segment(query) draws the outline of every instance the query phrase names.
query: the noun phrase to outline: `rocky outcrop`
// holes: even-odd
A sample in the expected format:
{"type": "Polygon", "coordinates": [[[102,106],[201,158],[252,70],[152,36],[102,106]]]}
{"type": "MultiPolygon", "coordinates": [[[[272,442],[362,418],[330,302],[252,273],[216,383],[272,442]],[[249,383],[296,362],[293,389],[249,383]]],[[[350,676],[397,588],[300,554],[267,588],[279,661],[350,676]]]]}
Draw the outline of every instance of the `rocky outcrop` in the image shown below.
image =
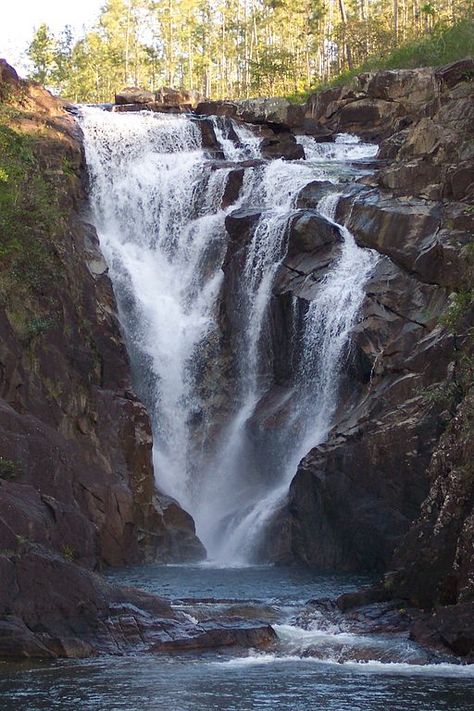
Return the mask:
{"type": "Polygon", "coordinates": [[[459,405],[453,418],[439,441],[433,455],[428,472],[430,487],[428,495],[421,508],[420,514],[396,551],[392,564],[394,570],[386,577],[386,583],[391,593],[409,601],[413,605],[424,608],[431,608],[436,605],[474,604],[474,580],[472,574],[474,563],[473,536],[474,518],[474,441],[472,435],[474,427],[474,391],[471,387],[459,405]]]}
{"type": "MultiPolygon", "coordinates": [[[[453,193],[448,178],[460,153],[450,151],[449,132],[458,134],[457,143],[464,156],[472,131],[473,84],[466,80],[466,62],[462,72],[454,66],[437,71],[383,72],[357,79],[365,97],[351,95],[354,87],[342,87],[316,95],[310,104],[322,127],[330,126],[332,131],[360,131],[364,136],[387,135],[381,150],[386,160],[373,177],[361,180],[366,186],[349,187],[338,206],[337,220],[346,223],[360,246],[375,249],[380,258],[366,286],[366,296],[352,340],[352,347],[340,388],[340,402],[333,430],[327,442],[311,451],[300,464],[290,488],[288,505],[271,527],[264,553],[281,562],[302,562],[313,567],[381,570],[401,566],[393,581],[394,595],[408,598],[410,589],[418,605],[467,603],[461,593],[444,598],[433,596],[437,586],[425,580],[453,580],[453,569],[464,572],[454,576],[458,582],[473,574],[472,559],[464,541],[471,526],[473,489],[468,474],[465,478],[445,462],[444,476],[434,474],[444,438],[442,434],[464,392],[472,368],[470,350],[473,226],[468,177],[464,180],[465,192],[453,193]],[[387,176],[394,175],[412,160],[412,145],[418,141],[432,172],[413,181],[406,175],[397,191],[387,184],[387,176]],[[360,126],[348,109],[358,110],[366,101],[390,103],[390,119],[360,126]],[[453,117],[445,142],[440,128],[433,139],[426,126],[427,106],[433,117],[453,117]],[[435,532],[433,518],[451,506],[450,544],[435,532]],[[416,599],[415,572],[419,566],[419,595],[425,586],[429,600],[416,599]],[[422,520],[410,528],[422,508],[422,520]],[[393,551],[400,545],[400,551],[392,564],[393,551]],[[438,147],[431,153],[427,148],[429,142],[438,147]],[[410,126],[400,131],[400,121],[410,126]]],[[[316,264],[300,269],[296,261],[307,262],[307,252],[299,243],[288,265],[295,275],[275,284],[277,289],[311,301],[318,289],[316,264]]],[[[308,212],[331,187],[316,182],[304,188],[297,203],[308,212]]],[[[469,467],[470,453],[464,445],[457,450],[460,472],[469,467]]],[[[466,403],[458,416],[473,436],[466,403]]],[[[338,245],[334,241],[323,267],[331,263],[338,245]]]]}
{"type": "Polygon", "coordinates": [[[115,102],[117,105],[136,104],[147,104],[154,101],[155,99],[153,92],[147,91],[138,87],[126,87],[115,94],[115,102]]]}
{"type": "Polygon", "coordinates": [[[264,138],[260,145],[260,150],[263,158],[272,159],[283,158],[287,160],[299,160],[305,157],[303,146],[297,143],[295,137],[290,133],[279,133],[271,137],[264,138]]]}
{"type": "MultiPolygon", "coordinates": [[[[36,546],[73,564],[66,566],[57,602],[74,587],[74,574],[87,580],[87,571],[70,573],[77,565],[91,569],[146,560],[187,560],[202,557],[203,549],[195,534],[193,520],[177,503],[155,490],[151,458],[151,431],[147,413],[132,391],[128,361],[117,318],[115,300],[95,231],[86,221],[82,154],[76,123],[63,109],[63,104],[37,85],[21,82],[4,62],[1,67],[0,138],[5,179],[2,185],[0,300],[0,550],[5,571],[20,564],[25,546],[36,546]]],[[[46,584],[47,569],[36,565],[37,585],[46,584]]],[[[10,615],[10,600],[2,598],[0,619],[10,615]]],[[[24,604],[34,604],[24,588],[24,604]]]]}
{"type": "Polygon", "coordinates": [[[459,85],[469,83],[474,69],[473,59],[467,59],[437,70],[433,68],[398,70],[383,70],[359,75],[349,84],[328,89],[310,96],[306,105],[306,125],[314,133],[324,135],[330,132],[351,132],[377,141],[386,138],[415,124],[424,118],[427,122],[435,115],[451,91],[456,87],[455,93],[460,92],[459,85]]]}
{"type": "Polygon", "coordinates": [[[175,105],[189,105],[195,107],[202,101],[202,97],[199,92],[195,90],[175,89],[167,87],[163,87],[156,92],[155,93],[155,101],[162,104],[170,106],[175,105]]]}
{"type": "Polygon", "coordinates": [[[233,646],[246,647],[267,647],[275,641],[277,635],[268,624],[257,620],[247,621],[234,617],[215,620],[206,619],[196,623],[185,614],[174,610],[168,601],[142,591],[130,588],[119,588],[108,583],[104,579],[36,546],[26,545],[13,557],[0,556],[0,572],[3,583],[0,592],[0,656],[8,658],[27,658],[88,657],[100,654],[155,653],[194,649],[204,649],[233,646]]]}
{"type": "Polygon", "coordinates": [[[304,121],[304,110],[302,106],[293,103],[282,97],[248,99],[237,101],[206,101],[199,103],[196,107],[196,114],[202,114],[226,116],[232,118],[236,118],[249,123],[289,128],[293,129],[302,126],[304,121]]]}
{"type": "Polygon", "coordinates": [[[165,113],[189,113],[201,100],[202,98],[198,91],[190,91],[182,89],[177,90],[167,87],[163,87],[156,92],[148,91],[138,87],[128,87],[121,90],[115,94],[115,104],[112,110],[117,111],[134,111],[147,110],[165,113]]]}

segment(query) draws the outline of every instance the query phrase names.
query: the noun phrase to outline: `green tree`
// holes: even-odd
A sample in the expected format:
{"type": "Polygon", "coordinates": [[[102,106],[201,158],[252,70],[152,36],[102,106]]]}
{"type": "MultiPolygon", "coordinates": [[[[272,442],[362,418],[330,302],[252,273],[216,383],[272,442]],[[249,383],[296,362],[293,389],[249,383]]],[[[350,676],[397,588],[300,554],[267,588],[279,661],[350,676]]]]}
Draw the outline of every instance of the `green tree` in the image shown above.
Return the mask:
{"type": "Polygon", "coordinates": [[[32,63],[33,67],[31,77],[42,84],[48,84],[54,73],[56,65],[56,42],[47,24],[42,23],[35,32],[33,38],[26,51],[28,57],[32,63]]]}

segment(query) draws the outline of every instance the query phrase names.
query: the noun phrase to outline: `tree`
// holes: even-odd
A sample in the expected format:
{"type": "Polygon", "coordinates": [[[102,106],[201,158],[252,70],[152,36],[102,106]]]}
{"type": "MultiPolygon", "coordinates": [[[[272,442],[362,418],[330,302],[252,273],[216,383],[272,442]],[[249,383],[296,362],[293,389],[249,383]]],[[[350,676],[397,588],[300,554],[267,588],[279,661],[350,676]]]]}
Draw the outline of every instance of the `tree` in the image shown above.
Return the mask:
{"type": "Polygon", "coordinates": [[[106,102],[111,100],[115,91],[124,85],[135,84],[154,90],[163,85],[200,90],[203,94],[217,98],[275,94],[282,95],[297,94],[340,73],[362,65],[372,57],[381,57],[404,42],[436,34],[437,30],[466,18],[472,23],[472,3],[465,0],[106,0],[95,24],[76,40],[68,27],[55,39],[46,25],[41,25],[35,33],[27,51],[33,65],[32,77],[55,88],[65,96],[76,101],[106,102]]]}
{"type": "Polygon", "coordinates": [[[32,40],[27,49],[26,53],[33,66],[33,70],[31,77],[42,84],[47,85],[53,74],[56,66],[55,60],[56,58],[56,42],[47,25],[43,22],[35,32],[32,40]]]}

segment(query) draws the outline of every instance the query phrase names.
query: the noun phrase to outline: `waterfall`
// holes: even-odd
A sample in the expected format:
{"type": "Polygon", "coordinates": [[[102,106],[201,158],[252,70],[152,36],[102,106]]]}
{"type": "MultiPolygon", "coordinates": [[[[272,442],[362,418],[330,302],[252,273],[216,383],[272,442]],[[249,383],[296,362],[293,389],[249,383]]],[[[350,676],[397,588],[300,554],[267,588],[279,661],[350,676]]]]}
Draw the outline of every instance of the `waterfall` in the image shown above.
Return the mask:
{"type": "Polygon", "coordinates": [[[250,559],[259,543],[261,535],[286,496],[290,482],[302,457],[313,447],[321,443],[327,438],[336,406],[340,369],[348,346],[350,330],[353,326],[364,297],[364,285],[378,258],[373,251],[360,249],[356,244],[354,238],[347,228],[334,222],[334,218],[340,194],[334,193],[323,197],[318,204],[318,211],[339,229],[343,238],[341,254],[323,281],[317,296],[310,304],[305,317],[302,341],[302,356],[296,376],[296,405],[291,414],[279,450],[279,471],[272,488],[255,503],[219,547],[217,554],[222,560],[243,563],[250,559]],[[281,457],[281,452],[286,452],[286,457],[281,457]]]}
{"type": "MultiPolygon", "coordinates": [[[[294,377],[285,426],[263,440],[251,429],[258,405],[272,384],[262,374],[262,342],[275,276],[286,253],[287,229],[299,191],[312,180],[326,178],[329,172],[322,163],[373,155],[373,148],[345,138],[325,148],[302,136],[308,161],[263,161],[246,167],[240,193],[232,206],[222,207],[227,178],[232,168],[225,162],[222,166],[203,148],[199,124],[188,117],[149,113],[115,113],[84,107],[80,118],[90,179],[93,217],[109,268],[138,391],[148,409],[153,424],[155,473],[159,488],[173,496],[195,517],[198,532],[211,555],[227,563],[249,560],[272,512],[279,506],[302,455],[327,437],[337,402],[338,375],[363,296],[363,286],[374,261],[371,251],[359,249],[345,226],[337,225],[343,240],[340,255],[320,285],[316,298],[308,306],[302,327],[294,329],[301,355],[294,377]],[[230,379],[220,361],[221,325],[218,317],[224,285],[222,265],[227,250],[226,216],[238,207],[258,210],[259,216],[249,238],[242,270],[238,277],[239,307],[233,335],[235,367],[230,379]]],[[[227,162],[259,157],[259,139],[242,123],[212,117],[213,128],[227,162]]],[[[331,194],[320,201],[318,211],[333,222],[338,196],[331,194]]]]}
{"type": "Polygon", "coordinates": [[[257,159],[261,157],[260,148],[260,139],[252,133],[248,127],[241,123],[226,117],[212,116],[211,121],[217,139],[223,151],[225,159],[231,161],[242,161],[248,159],[257,159]]]}
{"type": "Polygon", "coordinates": [[[334,142],[317,142],[310,136],[301,135],[297,137],[297,142],[303,146],[307,160],[320,162],[335,161],[345,161],[349,160],[353,161],[362,160],[376,157],[378,150],[378,146],[374,144],[365,144],[353,139],[356,137],[346,134],[340,134],[336,137],[334,142]]]}

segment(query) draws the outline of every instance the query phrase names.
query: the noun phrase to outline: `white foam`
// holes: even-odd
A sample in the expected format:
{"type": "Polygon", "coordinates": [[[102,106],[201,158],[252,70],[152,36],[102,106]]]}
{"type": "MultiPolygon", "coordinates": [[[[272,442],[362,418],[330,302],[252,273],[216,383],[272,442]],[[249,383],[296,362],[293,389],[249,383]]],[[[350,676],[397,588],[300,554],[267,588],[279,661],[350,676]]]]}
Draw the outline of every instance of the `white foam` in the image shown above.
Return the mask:
{"type": "Polygon", "coordinates": [[[329,659],[320,659],[312,657],[302,657],[294,654],[260,653],[255,652],[246,657],[240,657],[222,661],[212,662],[216,666],[223,666],[229,669],[236,669],[254,666],[258,666],[286,664],[299,664],[319,666],[364,673],[387,674],[410,676],[415,675],[423,676],[463,678],[474,678],[474,665],[452,664],[448,663],[430,664],[423,665],[406,663],[371,661],[344,661],[340,662],[329,659]]]}

